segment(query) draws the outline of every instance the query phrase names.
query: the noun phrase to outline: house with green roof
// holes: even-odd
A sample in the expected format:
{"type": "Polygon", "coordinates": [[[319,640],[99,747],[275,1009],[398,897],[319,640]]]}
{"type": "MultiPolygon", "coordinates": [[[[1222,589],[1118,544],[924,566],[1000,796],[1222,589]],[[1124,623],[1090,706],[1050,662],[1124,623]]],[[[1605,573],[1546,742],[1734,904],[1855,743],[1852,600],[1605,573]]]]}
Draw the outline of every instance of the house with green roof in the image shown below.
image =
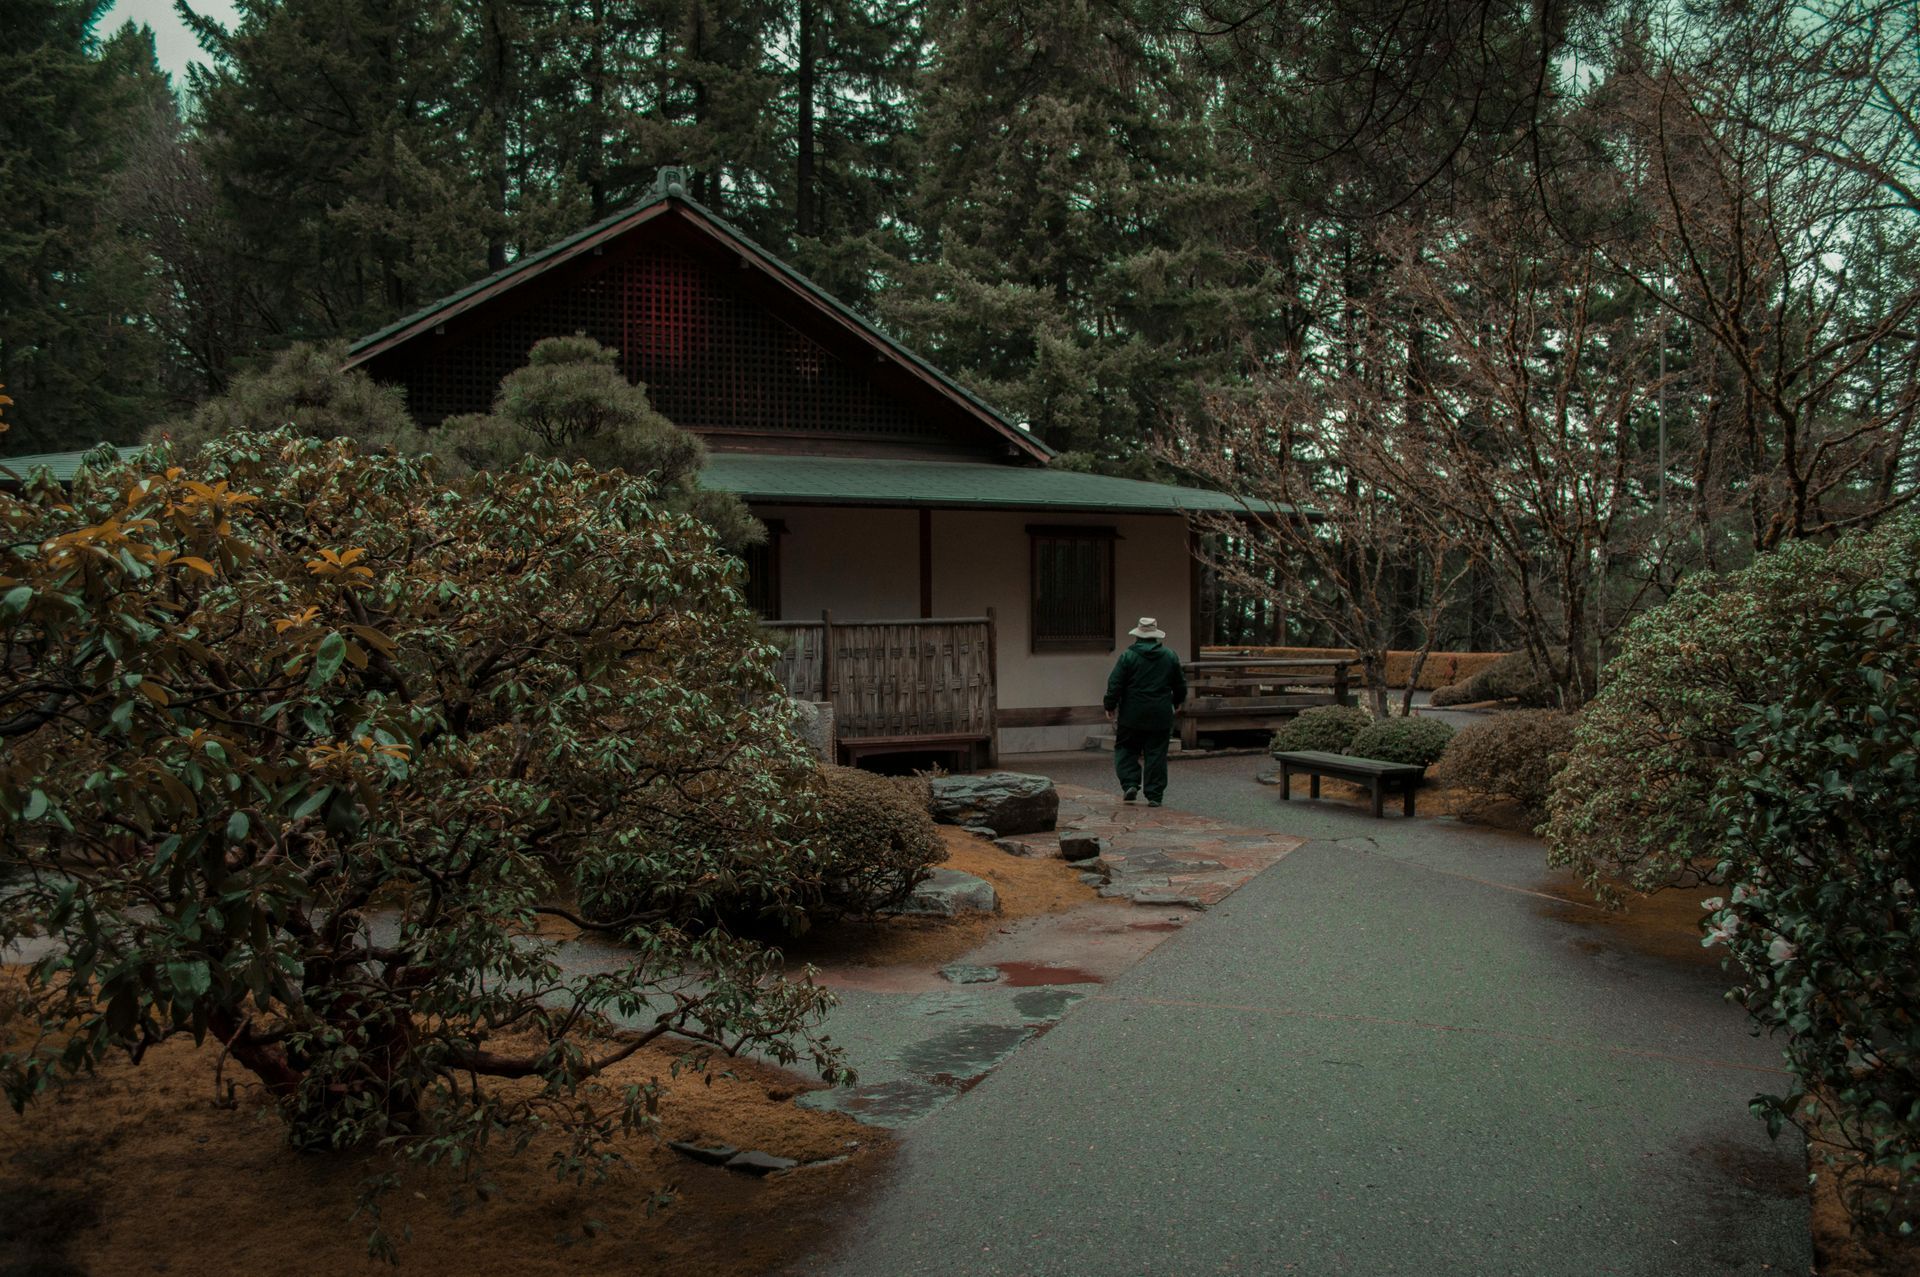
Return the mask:
{"type": "MultiPolygon", "coordinates": [[[[1191,655],[1199,625],[1199,577],[1188,519],[1197,512],[1240,508],[1220,493],[1055,469],[1046,445],[686,195],[678,170],[664,170],[650,198],[354,342],[347,365],[403,389],[414,418],[429,426],[455,414],[488,411],[500,383],[542,338],[583,332],[618,352],[619,366],[665,416],[703,439],[711,455],[702,482],[742,497],[770,534],[747,554],[749,599],[786,645],[784,673],[795,696],[833,704],[843,755],[936,749],[975,763],[1006,753],[1079,746],[1097,722],[1106,675],[1127,630],[1143,615],[1157,618],[1175,649],[1191,655]]],[[[69,474],[82,454],[29,459],[69,474]]]]}
{"type": "Polygon", "coordinates": [[[1046,445],[686,195],[678,170],[665,170],[650,198],[354,342],[348,364],[405,390],[410,409],[423,424],[489,408],[496,388],[540,338],[583,332],[616,351],[627,378],[645,385],[656,409],[704,440],[711,454],[702,482],[741,496],[771,535],[748,555],[750,599],[788,643],[787,674],[794,694],[834,704],[844,754],[977,743],[973,758],[1079,745],[1098,722],[1105,677],[1127,630],[1141,616],[1157,617],[1175,649],[1190,653],[1196,639],[1198,595],[1189,516],[1238,506],[1220,493],[1054,469],[1046,445]]]}

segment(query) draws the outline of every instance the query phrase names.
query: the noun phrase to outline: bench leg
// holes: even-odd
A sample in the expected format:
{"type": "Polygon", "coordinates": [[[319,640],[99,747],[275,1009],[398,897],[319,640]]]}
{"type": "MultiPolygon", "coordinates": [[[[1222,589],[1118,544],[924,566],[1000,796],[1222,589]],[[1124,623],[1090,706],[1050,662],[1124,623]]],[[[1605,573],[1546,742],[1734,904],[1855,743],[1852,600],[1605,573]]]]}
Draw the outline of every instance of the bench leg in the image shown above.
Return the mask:
{"type": "Polygon", "coordinates": [[[1289,766],[1283,761],[1280,767],[1280,784],[1282,801],[1290,801],[1290,784],[1291,774],[1289,766]]]}
{"type": "Polygon", "coordinates": [[[1318,772],[1310,774],[1310,797],[1316,799],[1320,798],[1321,776],[1318,772]]]}
{"type": "Polygon", "coordinates": [[[1415,787],[1410,784],[1404,787],[1403,808],[1403,816],[1409,818],[1415,816],[1415,787]]]}
{"type": "Polygon", "coordinates": [[[1370,778],[1371,812],[1374,819],[1383,819],[1383,799],[1381,783],[1379,777],[1370,778]]]}

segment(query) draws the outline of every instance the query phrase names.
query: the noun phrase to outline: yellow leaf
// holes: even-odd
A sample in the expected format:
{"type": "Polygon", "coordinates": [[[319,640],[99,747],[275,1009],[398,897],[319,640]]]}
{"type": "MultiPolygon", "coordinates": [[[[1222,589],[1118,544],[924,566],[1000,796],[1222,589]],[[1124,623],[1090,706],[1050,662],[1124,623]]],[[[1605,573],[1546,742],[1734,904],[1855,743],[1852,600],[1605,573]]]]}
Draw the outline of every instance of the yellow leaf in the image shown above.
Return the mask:
{"type": "Polygon", "coordinates": [[[170,696],[162,686],[150,680],[143,680],[138,686],[138,690],[158,705],[165,706],[170,704],[170,696]]]}
{"type": "Polygon", "coordinates": [[[212,565],[204,559],[193,556],[183,556],[173,561],[175,565],[188,567],[210,577],[216,574],[212,565]]]}

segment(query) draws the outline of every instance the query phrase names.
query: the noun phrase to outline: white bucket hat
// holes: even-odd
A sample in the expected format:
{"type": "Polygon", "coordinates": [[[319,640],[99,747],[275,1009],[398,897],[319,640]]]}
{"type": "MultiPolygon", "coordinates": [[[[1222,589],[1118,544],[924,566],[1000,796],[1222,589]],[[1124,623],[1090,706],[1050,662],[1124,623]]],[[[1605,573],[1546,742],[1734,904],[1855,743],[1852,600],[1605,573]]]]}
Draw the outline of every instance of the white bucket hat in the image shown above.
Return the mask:
{"type": "Polygon", "coordinates": [[[1126,633],[1135,637],[1160,639],[1166,637],[1165,631],[1158,627],[1155,618],[1149,617],[1141,617],[1137,625],[1126,633]]]}

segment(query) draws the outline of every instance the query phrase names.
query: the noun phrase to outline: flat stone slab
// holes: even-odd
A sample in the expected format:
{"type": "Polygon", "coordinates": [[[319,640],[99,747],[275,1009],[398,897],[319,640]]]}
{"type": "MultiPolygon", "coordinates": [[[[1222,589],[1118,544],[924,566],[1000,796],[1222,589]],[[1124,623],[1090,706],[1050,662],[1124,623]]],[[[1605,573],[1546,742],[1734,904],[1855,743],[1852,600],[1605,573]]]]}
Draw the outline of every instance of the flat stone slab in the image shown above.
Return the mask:
{"type": "Polygon", "coordinates": [[[955,963],[942,968],[940,973],[943,978],[955,984],[980,984],[997,982],[1002,976],[998,967],[955,963]]]}
{"type": "Polygon", "coordinates": [[[1043,854],[1042,845],[1019,838],[1007,837],[993,839],[993,845],[1007,854],[1024,858],[1036,857],[1043,854]]]}
{"type": "Polygon", "coordinates": [[[724,1166],[742,1151],[728,1144],[704,1145],[688,1141],[669,1141],[669,1147],[692,1159],[711,1165],[724,1166]]]}
{"type": "Polygon", "coordinates": [[[1302,838],[1262,831],[1166,808],[1153,808],[1123,803],[1118,795],[1071,785],[1061,785],[1060,834],[1063,846],[1084,838],[1097,843],[1106,880],[1099,890],[1101,896],[1153,907],[1207,908],[1220,902],[1248,880],[1306,843],[1302,838]]]}
{"type": "Polygon", "coordinates": [[[936,868],[928,879],[920,884],[902,904],[884,912],[906,916],[956,917],[969,913],[995,913],[999,908],[997,894],[991,883],[979,877],[955,870],[936,868]]]}
{"type": "Polygon", "coordinates": [[[738,1154],[724,1163],[725,1169],[758,1176],[792,1169],[799,1165],[796,1160],[773,1155],[757,1150],[749,1150],[738,1154]]]}

